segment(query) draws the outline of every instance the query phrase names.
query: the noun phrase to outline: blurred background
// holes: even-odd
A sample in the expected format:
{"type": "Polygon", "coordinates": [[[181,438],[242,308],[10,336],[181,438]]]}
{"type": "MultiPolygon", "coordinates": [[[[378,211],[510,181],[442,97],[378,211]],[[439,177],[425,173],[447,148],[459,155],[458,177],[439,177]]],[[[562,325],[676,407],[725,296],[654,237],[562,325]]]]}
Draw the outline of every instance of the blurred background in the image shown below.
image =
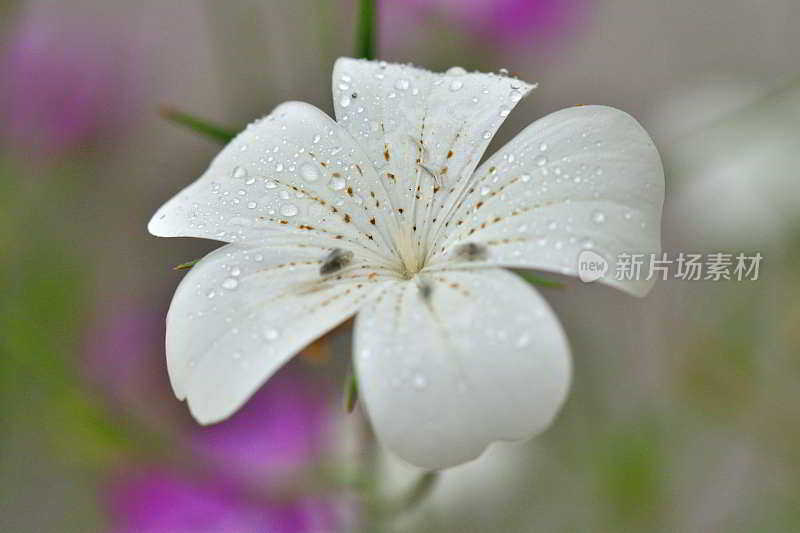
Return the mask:
{"type": "Polygon", "coordinates": [[[219,533],[381,531],[482,532],[800,532],[800,269],[800,63],[800,4],[794,0],[400,0],[380,2],[379,57],[444,70],[453,65],[492,72],[504,68],[540,87],[516,107],[489,149],[494,151],[532,120],[575,104],[605,104],[627,110],[641,121],[661,150],[667,173],[663,242],[668,252],[760,252],[764,257],[758,281],[663,281],[642,301],[605,287],[569,282],[562,288],[541,288],[561,319],[572,343],[575,378],[568,402],[552,428],[530,443],[493,446],[481,459],[444,473],[423,503],[404,513],[378,513],[364,492],[390,499],[412,485],[419,473],[382,454],[370,458],[370,478],[362,479],[364,419],[343,409],[343,385],[350,365],[348,324],[313,345],[271,381],[232,420],[201,429],[170,391],[164,360],[164,315],[181,274],[171,267],[202,255],[219,245],[194,239],[155,239],[144,228],[154,209],[202,173],[221,145],[159,117],[162,106],[173,106],[236,130],[286,100],[306,100],[331,113],[330,78],[334,58],[354,53],[356,4],[349,0],[113,1],[0,1],[0,496],[0,532],[219,533]]]}

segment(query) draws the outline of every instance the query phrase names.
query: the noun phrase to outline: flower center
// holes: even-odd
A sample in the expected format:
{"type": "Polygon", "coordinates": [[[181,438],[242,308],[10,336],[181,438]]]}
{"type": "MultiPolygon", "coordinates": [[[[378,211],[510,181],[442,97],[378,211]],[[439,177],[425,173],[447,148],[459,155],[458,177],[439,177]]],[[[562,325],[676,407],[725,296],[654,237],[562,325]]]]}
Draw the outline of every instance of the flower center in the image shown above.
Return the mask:
{"type": "Polygon", "coordinates": [[[412,232],[402,228],[395,236],[394,242],[400,259],[400,275],[409,280],[424,267],[424,259],[423,252],[415,240],[412,232]]]}

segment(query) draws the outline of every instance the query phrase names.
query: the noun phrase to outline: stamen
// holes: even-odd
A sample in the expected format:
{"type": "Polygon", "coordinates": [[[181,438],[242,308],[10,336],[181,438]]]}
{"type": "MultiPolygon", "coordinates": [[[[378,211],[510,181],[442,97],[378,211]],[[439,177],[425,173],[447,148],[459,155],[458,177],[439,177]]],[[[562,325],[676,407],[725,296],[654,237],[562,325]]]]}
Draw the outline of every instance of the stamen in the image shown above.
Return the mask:
{"type": "Polygon", "coordinates": [[[482,244],[472,242],[468,242],[463,244],[458,245],[453,249],[452,253],[455,258],[466,261],[482,261],[488,259],[488,248],[482,244]]]}
{"type": "Polygon", "coordinates": [[[320,275],[325,276],[339,271],[351,263],[354,256],[353,252],[340,249],[341,248],[335,248],[327,255],[320,267],[320,275]]]}

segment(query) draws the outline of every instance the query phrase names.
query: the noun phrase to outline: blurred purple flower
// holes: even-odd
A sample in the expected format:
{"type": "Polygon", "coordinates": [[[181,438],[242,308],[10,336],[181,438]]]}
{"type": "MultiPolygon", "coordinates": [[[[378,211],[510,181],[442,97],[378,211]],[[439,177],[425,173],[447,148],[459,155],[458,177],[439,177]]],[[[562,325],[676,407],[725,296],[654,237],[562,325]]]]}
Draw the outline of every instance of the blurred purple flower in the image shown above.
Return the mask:
{"type": "Polygon", "coordinates": [[[107,397],[123,403],[128,407],[139,407],[163,405],[164,400],[171,397],[169,385],[165,376],[165,366],[163,344],[165,329],[162,310],[158,308],[148,308],[123,300],[114,300],[111,307],[98,309],[96,318],[91,324],[87,333],[83,369],[84,377],[107,397]]]}
{"type": "MultiPolygon", "coordinates": [[[[187,447],[203,461],[228,478],[261,486],[279,484],[302,467],[313,466],[328,444],[333,422],[334,409],[339,406],[338,398],[331,398],[331,390],[302,358],[297,358],[284,367],[248,401],[244,407],[228,420],[206,427],[189,422],[182,431],[187,447]]],[[[163,343],[165,328],[162,312],[157,307],[149,308],[122,300],[115,300],[110,308],[100,308],[88,331],[83,366],[85,379],[103,394],[125,408],[160,425],[186,419],[178,401],[174,400],[166,376],[163,343]]]]}
{"type": "Polygon", "coordinates": [[[185,478],[166,471],[149,470],[124,476],[113,484],[108,503],[113,533],[329,533],[349,531],[348,523],[354,519],[348,512],[351,508],[334,501],[315,498],[302,498],[297,500],[265,501],[254,495],[245,495],[232,486],[219,483],[185,478]]]}
{"type": "Polygon", "coordinates": [[[190,445],[200,457],[217,463],[226,474],[250,479],[258,483],[276,483],[302,466],[313,464],[323,450],[328,439],[332,414],[332,404],[340,405],[331,398],[328,390],[307,369],[299,367],[304,361],[294,361],[283,368],[249,400],[243,408],[226,421],[207,427],[199,427],[192,433],[190,445]]]}
{"type": "Polygon", "coordinates": [[[0,60],[0,114],[3,120],[2,133],[20,148],[53,154],[78,147],[107,133],[123,119],[131,116],[135,92],[136,56],[132,39],[126,38],[126,32],[110,28],[110,21],[87,18],[67,9],[59,2],[35,2],[27,5],[17,18],[5,40],[5,52],[0,60]]]}
{"type": "Polygon", "coordinates": [[[394,0],[381,2],[381,31],[390,43],[400,36],[432,17],[444,23],[455,23],[476,34],[488,44],[501,45],[521,44],[537,46],[575,23],[581,14],[585,0],[394,0]]]}

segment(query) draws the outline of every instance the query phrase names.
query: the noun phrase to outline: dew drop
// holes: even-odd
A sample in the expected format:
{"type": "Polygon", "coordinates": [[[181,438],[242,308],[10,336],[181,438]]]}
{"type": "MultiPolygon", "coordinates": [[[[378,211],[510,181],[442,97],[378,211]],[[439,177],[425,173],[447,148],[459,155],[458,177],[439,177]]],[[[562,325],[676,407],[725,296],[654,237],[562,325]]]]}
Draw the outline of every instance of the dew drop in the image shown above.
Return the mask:
{"type": "Polygon", "coordinates": [[[265,339],[270,340],[270,341],[275,340],[279,337],[279,333],[277,329],[272,328],[268,328],[264,330],[264,335],[265,339]]]}
{"type": "Polygon", "coordinates": [[[349,96],[345,96],[341,98],[340,102],[339,102],[342,107],[347,107],[349,106],[351,102],[351,98],[349,96]]]}
{"type": "Polygon", "coordinates": [[[280,211],[281,215],[286,216],[284,217],[289,217],[297,215],[299,211],[297,207],[293,204],[285,204],[281,206],[280,211]]]}
{"type": "Polygon", "coordinates": [[[337,191],[344,189],[346,183],[344,179],[340,177],[335,177],[331,179],[329,183],[329,187],[334,190],[337,191]]]}
{"type": "Polygon", "coordinates": [[[521,348],[523,348],[530,344],[531,340],[531,338],[530,334],[526,332],[527,333],[523,333],[517,340],[516,343],[516,347],[521,348]]]}
{"type": "Polygon", "coordinates": [[[308,163],[304,163],[300,168],[300,173],[303,178],[304,179],[309,182],[315,182],[319,177],[319,173],[315,165],[308,163]]]}
{"type": "Polygon", "coordinates": [[[427,379],[421,374],[416,374],[413,379],[413,384],[416,389],[424,389],[427,385],[427,379]]]}
{"type": "Polygon", "coordinates": [[[601,211],[597,210],[593,212],[591,216],[591,220],[596,224],[601,224],[605,221],[606,217],[604,213],[601,211]]]}
{"type": "Polygon", "coordinates": [[[485,186],[482,186],[480,190],[480,195],[482,196],[486,196],[491,193],[491,189],[489,187],[485,186]]]}
{"type": "Polygon", "coordinates": [[[466,70],[463,68],[459,66],[454,66],[450,68],[446,71],[447,76],[448,75],[455,76],[460,76],[466,74],[466,70]]]}
{"type": "Polygon", "coordinates": [[[406,90],[409,88],[410,84],[409,80],[403,79],[398,79],[395,84],[395,88],[399,90],[406,90]]]}
{"type": "Polygon", "coordinates": [[[235,278],[226,278],[222,283],[222,287],[228,290],[233,290],[237,288],[239,283],[235,278]]]}
{"type": "Polygon", "coordinates": [[[547,143],[541,143],[539,147],[539,150],[543,152],[548,150],[548,148],[549,148],[547,143]]]}
{"type": "Polygon", "coordinates": [[[244,167],[240,166],[236,166],[233,170],[232,173],[232,177],[237,179],[241,179],[247,176],[247,171],[244,167]]]}
{"type": "Polygon", "coordinates": [[[459,80],[454,80],[450,85],[450,90],[454,92],[459,91],[463,86],[463,82],[459,80]]]}
{"type": "Polygon", "coordinates": [[[546,156],[542,155],[537,155],[534,159],[535,164],[540,167],[545,166],[548,162],[548,160],[546,156]]]}

